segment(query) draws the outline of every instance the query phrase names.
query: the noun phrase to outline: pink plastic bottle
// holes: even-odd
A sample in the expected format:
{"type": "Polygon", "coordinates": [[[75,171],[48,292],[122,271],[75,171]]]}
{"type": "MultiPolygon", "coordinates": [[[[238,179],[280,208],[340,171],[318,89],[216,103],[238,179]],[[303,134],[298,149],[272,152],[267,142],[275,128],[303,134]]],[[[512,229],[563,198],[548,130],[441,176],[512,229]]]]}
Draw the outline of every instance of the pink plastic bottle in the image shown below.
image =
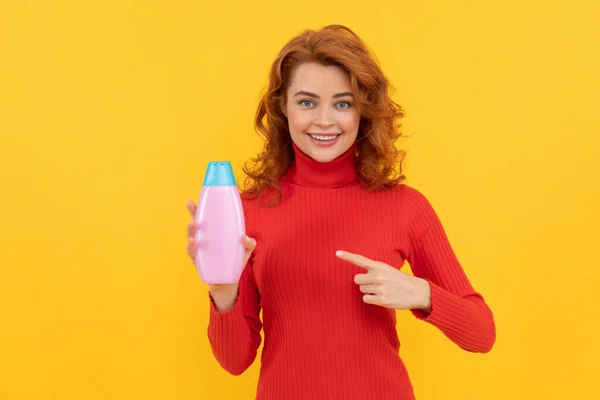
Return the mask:
{"type": "Polygon", "coordinates": [[[209,162],[199,198],[195,219],[199,226],[196,232],[196,239],[198,243],[198,249],[196,253],[196,267],[202,281],[207,284],[227,284],[238,283],[244,266],[245,250],[242,244],[242,239],[245,234],[245,223],[241,199],[230,162],[209,162]]]}

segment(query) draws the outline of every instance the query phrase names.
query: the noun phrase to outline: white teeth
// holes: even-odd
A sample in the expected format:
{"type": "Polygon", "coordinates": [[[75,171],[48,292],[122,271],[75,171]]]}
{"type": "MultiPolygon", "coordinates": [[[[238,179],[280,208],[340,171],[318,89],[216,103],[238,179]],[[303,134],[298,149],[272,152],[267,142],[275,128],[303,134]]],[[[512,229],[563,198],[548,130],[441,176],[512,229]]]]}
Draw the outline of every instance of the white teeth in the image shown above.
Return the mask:
{"type": "Polygon", "coordinates": [[[310,134],[311,137],[318,140],[327,141],[334,140],[337,136],[338,135],[332,136],[334,135],[328,136],[314,135],[310,134]]]}

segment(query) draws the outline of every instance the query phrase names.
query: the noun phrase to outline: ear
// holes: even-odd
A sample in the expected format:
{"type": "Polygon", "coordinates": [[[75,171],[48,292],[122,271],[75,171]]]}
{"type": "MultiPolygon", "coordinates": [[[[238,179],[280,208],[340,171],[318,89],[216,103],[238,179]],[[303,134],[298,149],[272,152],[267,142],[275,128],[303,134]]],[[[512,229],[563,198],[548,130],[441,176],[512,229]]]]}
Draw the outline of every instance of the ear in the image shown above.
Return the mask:
{"type": "Polygon", "coordinates": [[[280,108],[282,112],[282,113],[287,119],[286,105],[286,101],[284,97],[282,96],[280,99],[280,108]]]}

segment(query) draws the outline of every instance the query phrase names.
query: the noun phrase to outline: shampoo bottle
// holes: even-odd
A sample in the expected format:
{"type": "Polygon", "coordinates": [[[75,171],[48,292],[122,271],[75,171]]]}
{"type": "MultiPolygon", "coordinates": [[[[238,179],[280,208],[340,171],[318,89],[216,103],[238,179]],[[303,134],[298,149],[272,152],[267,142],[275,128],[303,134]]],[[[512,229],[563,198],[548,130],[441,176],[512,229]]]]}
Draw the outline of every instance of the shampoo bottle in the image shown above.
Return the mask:
{"type": "Polygon", "coordinates": [[[202,281],[207,284],[229,284],[238,283],[244,266],[245,250],[242,244],[242,240],[245,233],[245,222],[241,199],[235,180],[231,163],[226,161],[219,162],[209,162],[205,175],[203,185],[199,197],[195,221],[199,224],[196,233],[197,248],[195,257],[196,261],[196,267],[202,281]]]}

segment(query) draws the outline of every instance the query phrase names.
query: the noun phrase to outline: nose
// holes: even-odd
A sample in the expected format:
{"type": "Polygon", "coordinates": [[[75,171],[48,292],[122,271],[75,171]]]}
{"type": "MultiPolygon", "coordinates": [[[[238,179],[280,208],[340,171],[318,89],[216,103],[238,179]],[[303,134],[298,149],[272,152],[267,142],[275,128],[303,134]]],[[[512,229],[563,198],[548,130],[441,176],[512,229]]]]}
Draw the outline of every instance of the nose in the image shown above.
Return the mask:
{"type": "Polygon", "coordinates": [[[320,112],[317,120],[315,124],[321,128],[325,128],[329,127],[333,125],[333,120],[330,113],[330,109],[327,107],[323,107],[320,112]]]}

